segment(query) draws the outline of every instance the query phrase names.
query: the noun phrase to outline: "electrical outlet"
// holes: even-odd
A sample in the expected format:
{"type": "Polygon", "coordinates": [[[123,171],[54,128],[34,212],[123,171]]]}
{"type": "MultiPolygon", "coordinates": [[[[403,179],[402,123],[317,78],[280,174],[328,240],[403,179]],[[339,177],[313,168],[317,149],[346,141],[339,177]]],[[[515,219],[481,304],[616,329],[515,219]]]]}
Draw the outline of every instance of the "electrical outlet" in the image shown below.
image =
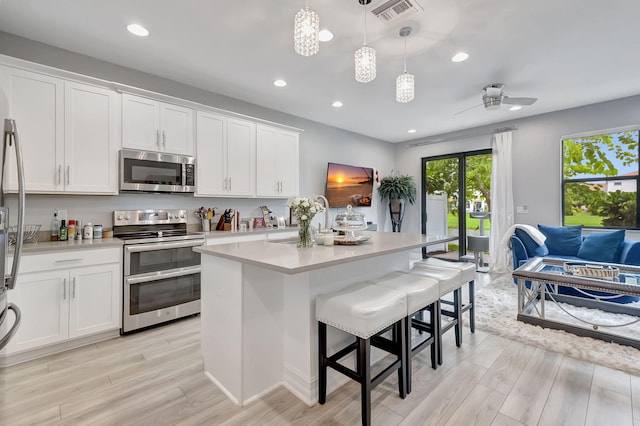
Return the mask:
{"type": "Polygon", "coordinates": [[[65,209],[58,209],[58,220],[67,220],[67,210],[65,209]]]}

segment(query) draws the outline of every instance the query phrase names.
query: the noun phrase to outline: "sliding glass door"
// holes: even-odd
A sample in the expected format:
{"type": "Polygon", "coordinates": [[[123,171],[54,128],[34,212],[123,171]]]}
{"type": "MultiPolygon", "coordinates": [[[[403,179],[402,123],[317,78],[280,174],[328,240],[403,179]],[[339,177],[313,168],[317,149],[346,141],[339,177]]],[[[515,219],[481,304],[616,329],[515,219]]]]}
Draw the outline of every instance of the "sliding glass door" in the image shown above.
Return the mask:
{"type": "Polygon", "coordinates": [[[422,190],[424,195],[422,199],[422,233],[433,235],[464,236],[449,243],[429,247],[423,251],[423,256],[430,255],[457,260],[466,255],[468,236],[488,236],[490,227],[491,150],[483,150],[426,158],[422,158],[422,190]]]}

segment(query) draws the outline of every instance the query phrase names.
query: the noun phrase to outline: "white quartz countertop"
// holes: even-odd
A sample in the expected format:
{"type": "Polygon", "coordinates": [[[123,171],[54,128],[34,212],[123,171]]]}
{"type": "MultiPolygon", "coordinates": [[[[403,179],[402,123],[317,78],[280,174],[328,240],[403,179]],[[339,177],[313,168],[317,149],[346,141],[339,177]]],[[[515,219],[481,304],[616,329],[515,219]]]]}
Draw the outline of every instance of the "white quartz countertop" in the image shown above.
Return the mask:
{"type": "Polygon", "coordinates": [[[215,256],[266,268],[288,274],[300,273],[335,265],[397,252],[407,251],[446,240],[451,240],[451,237],[433,236],[405,233],[371,232],[371,239],[361,244],[355,245],[316,246],[307,248],[297,248],[295,241],[266,240],[233,243],[211,246],[195,247],[194,251],[207,255],[215,256]]]}
{"type": "MultiPolygon", "coordinates": [[[[87,249],[116,247],[122,247],[124,242],[120,239],[116,238],[105,238],[101,239],[89,239],[66,241],[43,241],[35,243],[29,242],[23,242],[23,253],[45,252],[50,251],[87,249]]],[[[15,250],[12,246],[9,251],[11,253],[15,250]]]]}

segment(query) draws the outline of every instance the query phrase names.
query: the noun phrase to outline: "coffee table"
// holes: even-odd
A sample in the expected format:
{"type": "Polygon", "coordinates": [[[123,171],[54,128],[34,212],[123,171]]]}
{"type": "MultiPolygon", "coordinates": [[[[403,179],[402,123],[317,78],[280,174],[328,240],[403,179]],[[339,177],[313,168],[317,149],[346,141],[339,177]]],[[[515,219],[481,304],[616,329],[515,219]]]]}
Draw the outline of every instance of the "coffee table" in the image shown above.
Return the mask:
{"type": "Polygon", "coordinates": [[[640,308],[633,304],[627,305],[606,301],[617,295],[629,295],[640,296],[640,267],[625,265],[588,262],[584,265],[593,265],[597,268],[610,269],[615,268],[619,269],[619,276],[612,278],[589,277],[565,272],[564,267],[565,259],[559,259],[535,257],[512,273],[518,284],[518,320],[543,327],[563,330],[580,335],[640,348],[640,334],[633,335],[629,330],[640,327],[640,308]],[[575,306],[591,308],[613,313],[626,315],[616,322],[587,319],[583,312],[578,311],[575,306]],[[581,290],[593,290],[613,294],[593,299],[558,294],[558,287],[571,287],[581,290]],[[545,309],[545,304],[554,303],[553,315],[549,315],[549,309],[545,309]]]}

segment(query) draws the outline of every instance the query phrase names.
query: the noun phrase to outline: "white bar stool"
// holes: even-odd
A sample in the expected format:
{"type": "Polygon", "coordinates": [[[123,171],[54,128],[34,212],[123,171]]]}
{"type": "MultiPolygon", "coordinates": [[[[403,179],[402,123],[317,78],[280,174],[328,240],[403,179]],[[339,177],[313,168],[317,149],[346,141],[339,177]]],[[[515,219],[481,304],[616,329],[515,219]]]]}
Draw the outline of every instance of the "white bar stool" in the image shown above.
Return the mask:
{"type": "MultiPolygon", "coordinates": [[[[441,268],[429,267],[425,265],[421,267],[414,267],[408,273],[434,279],[439,282],[439,286],[440,298],[449,293],[453,292],[453,311],[440,309],[440,317],[445,316],[451,318],[446,323],[440,319],[440,332],[438,346],[438,364],[442,364],[443,357],[442,352],[442,335],[453,328],[455,333],[456,346],[460,347],[462,343],[462,311],[461,296],[460,271],[448,268],[441,268]]],[[[441,304],[448,301],[440,299],[441,304]]],[[[421,317],[421,312],[418,317],[421,317]]]]}
{"type": "Polygon", "coordinates": [[[407,299],[406,323],[405,325],[407,350],[406,367],[406,378],[407,394],[411,393],[411,373],[412,369],[411,362],[412,357],[427,347],[431,346],[431,356],[432,368],[437,369],[437,347],[439,332],[439,310],[440,294],[438,281],[430,278],[409,274],[405,272],[393,272],[383,277],[375,280],[373,284],[404,292],[407,299]],[[412,327],[429,334],[428,338],[413,346],[411,335],[412,327]],[[422,311],[429,308],[431,315],[429,324],[412,318],[416,312],[422,311]]]}
{"type": "Polygon", "coordinates": [[[399,397],[406,398],[405,363],[407,358],[405,336],[405,319],[407,312],[407,299],[405,293],[381,286],[361,283],[341,291],[318,296],[316,300],[316,318],[318,322],[319,362],[319,391],[318,402],[323,405],[326,401],[327,366],[360,383],[361,387],[361,408],[363,425],[371,425],[371,390],[395,371],[398,370],[398,385],[399,397]],[[327,356],[327,325],[344,331],[356,337],[356,341],[339,350],[331,356],[327,356]],[[370,361],[371,345],[396,355],[397,359],[372,379],[370,361]],[[339,360],[356,350],[356,367],[355,371],[342,365],[339,360]],[[385,339],[380,334],[392,328],[392,340],[385,339]]]}
{"type": "MultiPolygon", "coordinates": [[[[426,266],[436,268],[440,267],[445,268],[457,269],[461,273],[460,278],[461,286],[468,283],[468,304],[462,304],[462,313],[469,311],[469,320],[470,330],[473,334],[475,331],[475,278],[476,272],[473,264],[471,264],[464,262],[458,262],[448,261],[432,257],[429,257],[413,264],[416,267],[426,266]]],[[[449,304],[447,300],[443,303],[449,304]]]]}

